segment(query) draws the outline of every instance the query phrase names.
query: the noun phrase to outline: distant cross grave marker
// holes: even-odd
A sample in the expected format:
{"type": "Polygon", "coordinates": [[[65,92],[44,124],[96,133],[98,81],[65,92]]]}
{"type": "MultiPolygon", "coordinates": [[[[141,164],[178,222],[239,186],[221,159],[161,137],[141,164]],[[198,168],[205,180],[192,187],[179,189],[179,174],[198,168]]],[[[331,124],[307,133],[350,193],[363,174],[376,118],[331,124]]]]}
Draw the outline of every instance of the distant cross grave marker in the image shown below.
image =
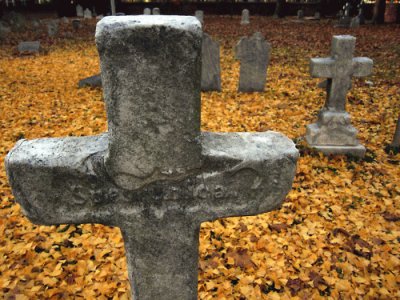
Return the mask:
{"type": "Polygon", "coordinates": [[[6,170],[15,196],[26,214],[33,222],[47,225],[70,223],[100,223],[119,227],[124,238],[132,295],[135,300],[197,300],[198,249],[200,224],[205,221],[230,216],[251,215],[269,211],[280,206],[293,181],[298,153],[292,141],[281,134],[273,132],[245,133],[200,133],[201,26],[195,17],[175,16],[142,16],[105,17],[97,24],[96,41],[100,57],[109,132],[96,136],[21,140],[6,158],[6,170]]]}
{"type": "Polygon", "coordinates": [[[327,96],[325,107],[320,111],[317,123],[313,124],[307,126],[307,131],[306,138],[309,145],[327,154],[349,154],[362,157],[365,153],[365,147],[360,144],[356,136],[358,131],[350,124],[350,116],[345,109],[347,92],[351,87],[353,76],[358,77],[369,76],[372,72],[373,62],[371,59],[364,57],[353,58],[356,38],[346,35],[334,36],[332,43],[331,57],[325,58],[315,58],[311,59],[310,70],[312,76],[320,78],[328,78],[326,86],[327,96]]]}

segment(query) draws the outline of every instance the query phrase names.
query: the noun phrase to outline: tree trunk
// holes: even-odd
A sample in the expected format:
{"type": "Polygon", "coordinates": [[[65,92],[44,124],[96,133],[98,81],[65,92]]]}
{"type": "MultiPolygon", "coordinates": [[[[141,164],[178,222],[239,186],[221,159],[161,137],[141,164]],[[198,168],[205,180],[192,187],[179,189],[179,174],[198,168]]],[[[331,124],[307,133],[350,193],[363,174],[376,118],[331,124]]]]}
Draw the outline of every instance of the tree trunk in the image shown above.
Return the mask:
{"type": "Polygon", "coordinates": [[[400,146],[400,114],[397,121],[395,132],[394,135],[393,140],[390,146],[394,148],[399,148],[400,146]]]}
{"type": "Polygon", "coordinates": [[[372,22],[375,24],[383,24],[384,22],[384,17],[386,5],[386,0],[375,0],[375,5],[374,5],[372,22]]]}
{"type": "Polygon", "coordinates": [[[276,0],[276,6],[275,8],[274,17],[283,18],[284,16],[284,5],[286,2],[286,0],[276,0]]]}

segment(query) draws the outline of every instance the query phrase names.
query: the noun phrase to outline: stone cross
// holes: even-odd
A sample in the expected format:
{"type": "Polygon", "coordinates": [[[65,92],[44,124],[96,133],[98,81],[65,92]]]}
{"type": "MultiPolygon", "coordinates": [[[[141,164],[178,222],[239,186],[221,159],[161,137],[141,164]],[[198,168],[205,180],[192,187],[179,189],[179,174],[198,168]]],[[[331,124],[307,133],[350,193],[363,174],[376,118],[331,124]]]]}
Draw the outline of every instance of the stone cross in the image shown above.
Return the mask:
{"type": "Polygon", "coordinates": [[[79,17],[83,17],[84,15],[83,7],[82,6],[78,4],[76,7],[76,16],[79,17]]]}
{"type": "Polygon", "coordinates": [[[204,14],[203,10],[196,10],[195,12],[195,16],[203,25],[204,19],[204,14]]]}
{"type": "Polygon", "coordinates": [[[243,9],[242,12],[241,19],[241,23],[239,24],[243,25],[247,25],[250,24],[250,14],[248,9],[243,9]]]}
{"type": "Polygon", "coordinates": [[[345,111],[346,97],[347,93],[351,86],[352,77],[363,77],[372,74],[373,61],[371,59],[364,57],[353,58],[355,47],[356,38],[348,35],[333,36],[331,57],[325,58],[315,58],[311,59],[310,70],[311,76],[321,78],[328,78],[326,86],[327,94],[327,98],[324,108],[320,111],[317,123],[308,125],[306,138],[309,145],[327,154],[349,154],[362,157],[365,153],[365,147],[360,144],[357,139],[357,130],[350,124],[350,115],[345,111]]]}
{"type": "Polygon", "coordinates": [[[152,10],[152,14],[155,15],[160,15],[160,8],[156,7],[155,6],[152,10]]]}
{"type": "Polygon", "coordinates": [[[151,15],[151,9],[147,7],[145,9],[144,7],[143,14],[144,15],[151,15]]]}
{"type": "Polygon", "coordinates": [[[212,40],[212,38],[207,34],[203,32],[202,53],[202,66],[201,87],[202,91],[221,91],[221,83],[220,60],[220,50],[219,43],[212,40]]]}
{"type": "Polygon", "coordinates": [[[249,92],[264,91],[265,83],[266,83],[267,69],[270,57],[271,47],[269,43],[264,38],[260,32],[256,32],[252,37],[245,37],[241,38],[235,49],[236,58],[241,60],[240,71],[239,86],[238,90],[241,92],[249,92]]]}
{"type": "Polygon", "coordinates": [[[300,19],[304,19],[304,11],[301,9],[297,11],[297,18],[300,19]]]}
{"type": "Polygon", "coordinates": [[[132,296],[136,300],[197,300],[199,227],[202,222],[230,216],[252,215],[278,209],[290,188],[294,177],[298,152],[290,139],[277,132],[239,133],[213,133],[200,131],[201,24],[195,17],[181,16],[141,16],[106,17],[96,24],[96,43],[99,51],[109,131],[98,136],[53,138],[19,141],[6,158],[6,170],[15,196],[27,216],[35,223],[48,225],[70,223],[99,223],[120,227],[124,239],[132,296]]]}

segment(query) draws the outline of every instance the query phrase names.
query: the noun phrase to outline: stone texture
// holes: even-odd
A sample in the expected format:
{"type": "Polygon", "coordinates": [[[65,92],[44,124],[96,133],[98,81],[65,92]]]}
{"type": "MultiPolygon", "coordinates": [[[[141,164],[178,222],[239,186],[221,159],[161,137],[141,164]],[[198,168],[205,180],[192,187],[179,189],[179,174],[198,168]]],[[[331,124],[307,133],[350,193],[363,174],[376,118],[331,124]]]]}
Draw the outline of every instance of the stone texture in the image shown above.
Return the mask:
{"type": "Polygon", "coordinates": [[[273,132],[251,133],[200,133],[200,99],[201,27],[196,18],[177,16],[104,17],[97,25],[96,41],[100,56],[109,128],[109,132],[98,136],[58,138],[19,141],[6,157],[6,170],[14,195],[28,217],[35,223],[48,225],[70,223],[99,223],[120,227],[125,241],[129,275],[132,286],[132,297],[136,300],[155,300],[197,299],[197,280],[199,229],[202,222],[230,216],[258,214],[278,208],[290,189],[294,176],[298,153],[292,141],[281,134],[273,132]]]}
{"type": "Polygon", "coordinates": [[[204,21],[204,12],[201,10],[196,10],[195,12],[195,16],[201,23],[202,25],[204,21]]]}
{"type": "Polygon", "coordinates": [[[18,45],[17,49],[19,53],[24,55],[35,54],[39,53],[39,52],[41,49],[40,42],[38,41],[28,41],[24,42],[20,42],[18,45]]]}
{"type": "Polygon", "coordinates": [[[247,25],[250,24],[250,14],[248,9],[243,9],[242,12],[241,19],[241,23],[239,24],[243,25],[247,25]]]}
{"type": "Polygon", "coordinates": [[[203,32],[202,53],[202,66],[201,87],[202,91],[221,91],[221,83],[220,60],[220,50],[219,43],[212,40],[212,38],[207,34],[203,32]]]}
{"type": "Polygon", "coordinates": [[[152,10],[152,14],[155,15],[160,15],[160,9],[158,7],[154,7],[152,10]]]}
{"type": "Polygon", "coordinates": [[[236,58],[241,61],[240,65],[239,92],[251,92],[264,91],[265,83],[266,83],[267,69],[270,57],[271,47],[269,43],[264,38],[261,33],[257,32],[252,37],[243,37],[236,46],[235,52],[236,54],[236,58]]]}
{"type": "Polygon", "coordinates": [[[144,8],[143,13],[145,15],[151,15],[151,9],[149,8],[144,8]]]}
{"type": "Polygon", "coordinates": [[[362,157],[365,153],[365,148],[361,145],[357,139],[357,131],[351,124],[350,117],[345,108],[347,91],[351,88],[351,80],[352,76],[361,77],[370,75],[372,72],[373,60],[363,57],[353,58],[356,40],[353,36],[333,36],[331,57],[325,58],[315,58],[311,59],[310,70],[312,77],[323,77],[328,78],[326,83],[327,99],[324,107],[319,113],[318,122],[307,126],[307,130],[306,139],[310,146],[319,150],[327,154],[348,154],[362,157]]]}
{"type": "Polygon", "coordinates": [[[79,88],[86,87],[101,87],[102,85],[101,74],[97,74],[83,79],[79,81],[78,86],[79,88]]]}

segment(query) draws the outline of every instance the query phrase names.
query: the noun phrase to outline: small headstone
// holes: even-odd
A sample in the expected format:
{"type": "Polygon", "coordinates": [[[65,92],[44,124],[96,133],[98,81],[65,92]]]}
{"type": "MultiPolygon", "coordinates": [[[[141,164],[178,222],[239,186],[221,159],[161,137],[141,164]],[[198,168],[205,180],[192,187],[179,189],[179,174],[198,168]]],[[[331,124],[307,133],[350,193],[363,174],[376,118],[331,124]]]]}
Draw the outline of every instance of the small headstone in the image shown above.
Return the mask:
{"type": "Polygon", "coordinates": [[[351,19],[350,28],[351,28],[355,29],[360,27],[360,20],[358,16],[356,16],[351,19]]]}
{"type": "Polygon", "coordinates": [[[357,6],[358,10],[358,14],[357,17],[358,15],[360,25],[364,25],[365,23],[364,6],[364,2],[362,2],[357,6]]]}
{"type": "Polygon", "coordinates": [[[353,58],[356,38],[346,35],[334,36],[332,43],[331,57],[325,58],[315,58],[311,59],[310,70],[312,76],[320,78],[328,78],[326,86],[327,96],[325,106],[320,110],[317,123],[311,124],[307,126],[306,140],[310,146],[326,154],[349,154],[353,156],[363,157],[365,153],[365,147],[358,142],[357,137],[357,130],[351,125],[350,116],[346,111],[345,107],[346,101],[346,95],[351,86],[351,82],[352,76],[358,77],[362,77],[370,75],[372,71],[373,63],[371,59],[364,57],[353,58]]]}
{"type": "Polygon", "coordinates": [[[152,14],[155,15],[160,15],[160,9],[158,7],[154,7],[152,10],[152,14]]]}
{"type": "Polygon", "coordinates": [[[291,188],[295,172],[298,153],[293,142],[282,134],[274,132],[256,132],[224,133],[202,132],[200,126],[201,95],[200,91],[201,45],[202,34],[200,22],[194,17],[174,16],[137,16],[117,17],[105,17],[97,24],[96,35],[104,86],[104,96],[107,109],[109,131],[97,136],[52,138],[20,141],[9,153],[5,160],[6,171],[16,200],[23,208],[24,213],[38,225],[98,223],[120,227],[125,244],[132,299],[161,300],[197,300],[198,275],[199,235],[200,223],[226,217],[259,214],[279,208],[291,188]]]}
{"type": "Polygon", "coordinates": [[[20,42],[17,48],[19,54],[23,55],[38,54],[41,48],[40,47],[40,42],[38,41],[29,41],[25,42],[20,42]]]}
{"type": "Polygon", "coordinates": [[[314,17],[315,20],[320,20],[321,18],[320,12],[315,12],[314,17]]]}
{"type": "Polygon", "coordinates": [[[336,26],[338,27],[349,28],[351,23],[352,19],[350,16],[351,5],[348,2],[344,5],[343,10],[343,14],[344,15],[340,16],[339,22],[336,26]]]}
{"type": "Polygon", "coordinates": [[[240,60],[240,74],[238,91],[243,92],[259,92],[264,91],[265,83],[266,83],[267,69],[270,57],[271,47],[260,32],[256,32],[252,37],[243,37],[236,46],[236,58],[240,60]]]}
{"type": "Polygon", "coordinates": [[[55,37],[53,36],[57,35],[59,27],[58,24],[59,23],[55,21],[51,21],[47,23],[47,29],[49,38],[50,37],[55,37]]]}
{"type": "Polygon", "coordinates": [[[79,88],[86,87],[102,87],[101,74],[96,74],[96,75],[85,78],[79,81],[78,86],[79,88]]]}
{"type": "Polygon", "coordinates": [[[241,23],[239,24],[243,25],[247,25],[250,24],[250,14],[248,9],[243,9],[242,12],[241,19],[241,23]]]}
{"type": "Polygon", "coordinates": [[[304,11],[302,10],[298,10],[297,13],[297,18],[300,19],[304,19],[304,11]]]}
{"type": "Polygon", "coordinates": [[[218,42],[213,41],[211,37],[207,34],[203,32],[202,53],[202,66],[201,87],[202,91],[221,91],[221,85],[220,62],[220,48],[218,42]]]}
{"type": "Polygon", "coordinates": [[[74,30],[77,30],[81,28],[81,21],[79,19],[76,19],[72,20],[72,26],[74,30]]]}
{"type": "Polygon", "coordinates": [[[31,24],[33,28],[39,28],[40,26],[40,22],[37,20],[33,20],[31,24]]]}
{"type": "Polygon", "coordinates": [[[86,8],[84,11],[84,18],[87,19],[92,19],[92,13],[90,9],[86,8]]]}
{"type": "Polygon", "coordinates": [[[61,18],[63,23],[66,24],[70,23],[69,22],[69,19],[68,18],[64,16],[64,17],[61,18]]]}
{"type": "Polygon", "coordinates": [[[84,15],[83,7],[82,6],[78,4],[76,7],[76,16],[79,17],[83,17],[84,15]]]}
{"type": "Polygon", "coordinates": [[[11,28],[10,28],[2,23],[1,21],[0,23],[0,39],[4,39],[11,31],[11,28]]]}
{"type": "Polygon", "coordinates": [[[151,15],[151,9],[147,7],[145,9],[144,7],[143,14],[146,15],[151,15]]]}
{"type": "Polygon", "coordinates": [[[204,19],[204,12],[201,10],[196,10],[195,12],[195,16],[203,25],[204,19]]]}

